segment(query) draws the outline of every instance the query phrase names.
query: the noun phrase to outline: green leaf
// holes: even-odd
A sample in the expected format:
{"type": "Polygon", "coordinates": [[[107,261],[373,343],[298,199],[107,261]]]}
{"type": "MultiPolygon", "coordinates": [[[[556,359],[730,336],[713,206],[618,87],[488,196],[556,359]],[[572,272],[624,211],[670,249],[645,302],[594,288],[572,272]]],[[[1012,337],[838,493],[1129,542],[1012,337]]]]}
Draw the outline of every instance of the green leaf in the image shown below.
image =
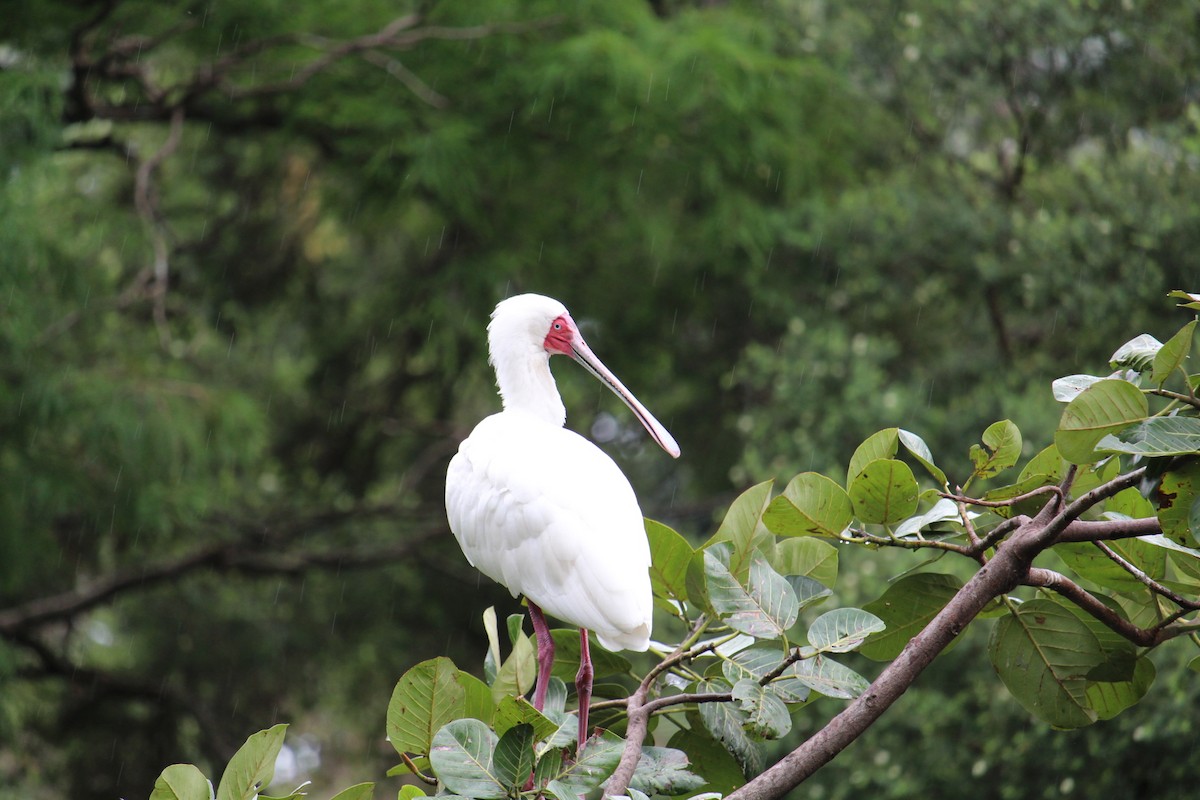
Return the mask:
{"type": "Polygon", "coordinates": [[[746,777],[738,763],[727,749],[713,738],[701,726],[694,729],[680,729],[673,734],[668,742],[668,746],[686,753],[692,762],[691,769],[703,778],[705,782],[704,789],[726,795],[739,788],[746,782],[746,777]]]}
{"type": "Polygon", "coordinates": [[[1154,496],[1158,517],[1164,536],[1185,547],[1196,548],[1200,543],[1200,462],[1194,460],[1178,469],[1172,470],[1163,476],[1154,496]]]}
{"type": "Polygon", "coordinates": [[[496,774],[494,763],[494,753],[497,743],[497,737],[484,723],[473,719],[457,719],[444,726],[434,734],[429,755],[433,772],[446,788],[453,793],[483,800],[496,800],[507,795],[505,786],[496,774]]]}
{"type": "Polygon", "coordinates": [[[893,583],[878,599],[864,605],[864,609],[878,616],[886,625],[886,629],[871,635],[859,650],[862,655],[877,661],[886,661],[895,658],[909,641],[927,625],[955,595],[962,585],[961,581],[953,575],[934,573],[917,573],[902,577],[893,583]]]}
{"type": "Polygon", "coordinates": [[[931,451],[923,439],[915,434],[903,429],[898,429],[899,440],[909,452],[926,470],[938,483],[939,487],[945,487],[949,484],[945,473],[934,463],[931,451]]]}
{"type": "Polygon", "coordinates": [[[1178,307],[1196,310],[1200,310],[1200,294],[1195,294],[1180,290],[1173,290],[1168,293],[1168,297],[1178,298],[1189,302],[1177,304],[1178,307]]]}
{"type": "Polygon", "coordinates": [[[932,507],[922,514],[910,517],[899,524],[894,531],[897,538],[904,538],[916,535],[926,527],[933,524],[952,520],[958,523],[961,519],[959,508],[955,502],[946,498],[940,498],[932,507]]]}
{"type": "Polygon", "coordinates": [[[982,438],[984,446],[972,445],[969,455],[974,467],[973,475],[982,478],[989,478],[1014,465],[1021,454],[1022,438],[1019,429],[1009,420],[1003,420],[992,424],[984,432],[982,438]]]}
{"type": "MultiPolygon", "coordinates": [[[[518,628],[512,638],[513,644],[512,651],[499,668],[491,688],[493,700],[498,703],[505,696],[521,696],[526,694],[532,689],[536,679],[537,672],[536,653],[531,639],[518,628]]],[[[512,629],[510,623],[510,634],[512,629]]]]}
{"type": "Polygon", "coordinates": [[[1052,382],[1052,392],[1054,399],[1060,402],[1068,403],[1093,384],[1106,378],[1103,377],[1081,374],[1077,374],[1058,378],[1052,382]]]}
{"type": "Polygon", "coordinates": [[[1106,435],[1096,445],[1097,452],[1116,452],[1151,457],[1182,455],[1200,453],[1200,418],[1192,417],[1173,416],[1169,417],[1152,417],[1136,425],[1126,428],[1115,435],[1106,435]]]}
{"type": "Polygon", "coordinates": [[[434,733],[448,722],[461,716],[466,704],[467,690],[459,679],[460,672],[449,658],[437,657],[420,663],[408,670],[397,682],[389,703],[386,720],[386,732],[391,743],[398,753],[428,754],[434,733]]]}
{"type": "Polygon", "coordinates": [[[833,545],[812,537],[795,537],[781,540],[769,552],[768,558],[776,571],[785,576],[807,576],[828,587],[832,587],[836,582],[838,570],[838,550],[833,545]]]}
{"type": "MultiPolygon", "coordinates": [[[[375,784],[370,782],[364,782],[349,787],[339,792],[330,799],[332,800],[372,800],[375,784]]],[[[402,788],[397,800],[411,800],[412,798],[425,796],[424,792],[416,786],[402,788]],[[404,789],[410,789],[419,793],[412,793],[404,794],[404,789]]]]}
{"type": "MultiPolygon", "coordinates": [[[[578,629],[553,629],[551,633],[555,646],[555,659],[552,669],[552,675],[568,682],[573,682],[580,666],[581,658],[581,650],[580,635],[578,629]]],[[[631,668],[631,662],[623,656],[600,647],[592,637],[590,649],[595,677],[627,674],[631,668]]]]}
{"type": "MultiPolygon", "coordinates": [[[[1063,543],[1054,547],[1054,551],[1074,571],[1091,582],[1117,592],[1135,597],[1146,597],[1148,588],[1091,543],[1063,543]]],[[[1153,578],[1160,579],[1165,575],[1166,554],[1163,550],[1136,539],[1107,541],[1108,548],[1153,578]]]]}
{"type": "Polygon", "coordinates": [[[688,753],[669,747],[643,746],[631,783],[631,788],[651,796],[662,794],[674,795],[694,791],[705,785],[705,779],[691,771],[691,765],[688,753]]]}
{"type": "Polygon", "coordinates": [[[756,552],[752,556],[747,586],[743,586],[732,574],[728,566],[729,548],[727,544],[719,544],[705,550],[705,571],[707,578],[709,598],[715,611],[725,623],[734,629],[757,638],[777,639],[795,623],[798,612],[798,601],[790,584],[774,570],[762,555],[756,552]]]}
{"type": "Polygon", "coordinates": [[[231,759],[223,772],[215,800],[253,800],[272,780],[277,756],[282,746],[287,728],[287,724],[280,724],[251,735],[231,759]]]}
{"type": "Polygon", "coordinates": [[[1037,485],[1058,484],[1065,474],[1064,460],[1058,451],[1056,446],[1052,444],[1045,448],[1028,461],[1022,470],[1018,478],[1018,483],[1023,482],[1034,476],[1040,476],[1044,480],[1037,485]]]}
{"type": "Polygon", "coordinates": [[[1100,720],[1111,719],[1127,708],[1137,703],[1148,691],[1156,676],[1156,670],[1152,661],[1144,656],[1136,659],[1131,679],[1124,681],[1092,681],[1088,683],[1086,690],[1087,701],[1100,720]]]}
{"type": "MultiPolygon", "coordinates": [[[[737,653],[722,664],[722,672],[731,685],[748,678],[758,681],[779,667],[786,655],[779,647],[768,644],[756,644],[737,653]]],[[[767,684],[767,688],[774,693],[785,703],[799,703],[807,700],[810,693],[809,686],[797,679],[797,668],[795,662],[786,668],[779,676],[767,684]]]]}
{"type": "Polygon", "coordinates": [[[1194,333],[1197,325],[1197,320],[1193,319],[1185,325],[1162,346],[1154,358],[1151,376],[1151,381],[1161,387],[1174,371],[1182,367],[1189,355],[1193,340],[1194,333]]]}
{"type": "Polygon", "coordinates": [[[190,764],[175,764],[164,769],[155,782],[150,800],[212,800],[213,794],[211,785],[198,768],[190,764]]]}
{"type": "Polygon", "coordinates": [[[842,487],[827,477],[810,471],[798,475],[790,481],[782,494],[772,500],[763,516],[763,523],[771,532],[784,536],[822,536],[836,539],[852,521],[853,511],[850,498],[842,487]]]}
{"type": "MultiPolygon", "coordinates": [[[[559,723],[540,712],[526,698],[509,696],[502,699],[498,705],[495,717],[494,729],[498,735],[503,736],[511,729],[523,725],[528,725],[533,728],[535,740],[541,741],[553,736],[559,727],[559,723]]],[[[576,717],[564,715],[567,720],[575,721],[576,717]]]]}
{"type": "Polygon", "coordinates": [[[899,428],[888,428],[877,432],[866,439],[856,449],[850,460],[847,475],[850,480],[859,474],[870,462],[882,459],[893,459],[898,450],[899,436],[899,428]]]}
{"type": "Polygon", "coordinates": [[[653,520],[645,519],[645,527],[651,553],[650,577],[653,591],[656,597],[682,603],[688,600],[686,582],[687,568],[694,551],[686,539],[669,527],[653,520]]]}
{"type": "MultiPolygon", "coordinates": [[[[752,776],[762,771],[764,758],[762,751],[749,737],[744,728],[746,717],[736,703],[709,702],[699,704],[698,711],[702,724],[715,740],[721,743],[736,760],[745,775],[752,776]]],[[[722,679],[699,682],[697,691],[703,693],[724,693],[732,691],[732,686],[722,679]]]]}
{"type": "Polygon", "coordinates": [[[1116,433],[1131,425],[1144,420],[1148,415],[1147,399],[1138,388],[1128,381],[1107,379],[1094,384],[1069,403],[1062,416],[1054,438],[1057,449],[1067,461],[1077,464],[1088,464],[1098,460],[1103,456],[1094,452],[1096,446],[1105,436],[1116,433]]]}
{"type": "Polygon", "coordinates": [[[1121,346],[1110,358],[1110,366],[1113,370],[1127,368],[1139,372],[1146,372],[1151,369],[1155,358],[1163,344],[1150,334],[1141,334],[1121,346]]]}
{"type": "Polygon", "coordinates": [[[759,739],[779,739],[791,730],[791,720],[786,707],[779,697],[754,679],[741,679],[731,688],[733,699],[738,704],[745,717],[744,728],[750,736],[759,739]]]}
{"type": "Polygon", "coordinates": [[[1056,727],[1075,728],[1092,724],[1098,717],[1086,698],[1087,672],[1104,659],[1098,640],[1083,622],[1063,606],[1048,600],[1033,600],[1018,607],[1016,611],[998,621],[989,646],[989,654],[994,667],[1011,694],[1032,714],[1056,727]]]}
{"type": "Polygon", "coordinates": [[[749,488],[736,498],[727,512],[718,530],[704,546],[726,541],[732,543],[734,553],[737,557],[734,561],[735,572],[739,571],[740,564],[749,550],[755,534],[759,527],[762,516],[771,498],[772,481],[766,481],[749,488]]]}
{"type": "Polygon", "coordinates": [[[486,682],[489,686],[493,684],[501,662],[501,655],[496,612],[494,606],[488,606],[483,615],[484,626],[488,641],[488,649],[484,661],[484,670],[486,682]]]}
{"type": "Polygon", "coordinates": [[[838,608],[825,613],[818,617],[810,626],[807,633],[809,643],[819,652],[845,653],[857,649],[870,634],[885,630],[885,623],[873,614],[859,608],[838,608]]]}
{"type": "Polygon", "coordinates": [[[580,754],[574,762],[564,764],[562,769],[555,777],[555,782],[568,789],[575,795],[585,795],[601,785],[613,772],[620,760],[624,745],[624,741],[609,732],[599,736],[594,736],[587,741],[580,754]]]}
{"type": "Polygon", "coordinates": [[[511,727],[501,735],[496,745],[493,759],[494,773],[499,782],[510,791],[519,790],[532,774],[534,765],[533,745],[535,738],[534,726],[523,723],[511,727]]]}
{"type": "Polygon", "coordinates": [[[850,484],[849,493],[857,518],[867,523],[892,524],[912,515],[916,511],[919,497],[919,488],[910,468],[902,462],[892,459],[879,459],[868,463],[854,478],[850,484]]]}
{"type": "Polygon", "coordinates": [[[822,655],[813,658],[796,662],[791,673],[799,681],[817,693],[833,698],[846,699],[854,699],[869,687],[868,681],[856,672],[822,655]]]}

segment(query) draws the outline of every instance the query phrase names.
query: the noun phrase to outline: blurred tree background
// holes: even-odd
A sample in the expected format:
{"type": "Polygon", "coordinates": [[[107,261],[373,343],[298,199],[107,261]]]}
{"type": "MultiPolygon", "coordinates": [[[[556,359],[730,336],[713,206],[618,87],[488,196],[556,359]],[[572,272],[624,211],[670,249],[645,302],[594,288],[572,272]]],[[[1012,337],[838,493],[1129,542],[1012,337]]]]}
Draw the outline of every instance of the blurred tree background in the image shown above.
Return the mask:
{"type": "MultiPolygon", "coordinates": [[[[445,463],[476,420],[497,409],[483,331],[496,300],[523,290],[563,299],[600,355],[675,433],[685,454],[677,465],[652,453],[616,401],[570,368],[560,373],[571,426],[598,439],[631,475],[647,514],[704,537],[736,489],[803,469],[838,470],[866,434],[895,423],[960,456],[990,420],[1017,419],[1032,451],[1048,442],[1058,414],[1048,383],[1063,373],[1102,370],[1113,345],[1144,331],[1164,338],[1179,326],[1163,296],[1200,278],[1200,13],[1189,3],[760,0],[752,2],[430,0],[426,2],[2,0],[0,13],[0,585],[0,798],[144,796],[168,762],[222,763],[250,731],[288,720],[301,774],[326,787],[377,777],[392,763],[382,739],[385,700],[402,670],[436,653],[479,663],[482,609],[518,605],[468,567],[447,531],[441,504],[445,463]]],[[[989,669],[964,646],[945,657],[879,727],[809,784],[824,798],[870,789],[881,796],[1053,797],[1130,789],[1130,796],[1184,797],[1198,775],[1189,758],[1195,690],[1165,679],[1124,718],[1065,735],[1042,729],[970,671],[989,669]]],[[[865,572],[847,591],[874,597],[889,575],[865,572]]],[[[794,737],[833,712],[818,705],[794,737]]]]}

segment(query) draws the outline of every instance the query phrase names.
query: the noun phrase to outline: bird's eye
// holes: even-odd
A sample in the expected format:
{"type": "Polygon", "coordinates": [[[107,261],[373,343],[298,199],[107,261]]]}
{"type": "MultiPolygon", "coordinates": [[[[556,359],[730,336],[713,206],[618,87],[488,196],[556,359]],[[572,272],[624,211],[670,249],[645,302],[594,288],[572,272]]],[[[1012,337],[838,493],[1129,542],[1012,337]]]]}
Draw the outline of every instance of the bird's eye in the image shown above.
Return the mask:
{"type": "Polygon", "coordinates": [[[555,330],[561,330],[562,328],[562,323],[558,322],[555,322],[553,326],[555,330]]]}

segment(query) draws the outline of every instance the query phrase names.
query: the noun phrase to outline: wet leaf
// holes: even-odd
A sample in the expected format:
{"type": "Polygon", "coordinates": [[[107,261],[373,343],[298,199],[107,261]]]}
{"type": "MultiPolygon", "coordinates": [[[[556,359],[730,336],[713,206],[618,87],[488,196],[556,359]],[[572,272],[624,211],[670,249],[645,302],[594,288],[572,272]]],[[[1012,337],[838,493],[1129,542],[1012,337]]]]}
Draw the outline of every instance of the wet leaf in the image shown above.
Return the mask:
{"type": "Polygon", "coordinates": [[[899,440],[909,452],[926,470],[937,482],[940,488],[948,485],[946,474],[934,463],[931,451],[923,439],[915,434],[903,429],[898,429],[899,440]]]}
{"type": "Polygon", "coordinates": [[[793,673],[796,679],[818,693],[829,697],[843,699],[854,699],[869,687],[868,681],[856,672],[824,656],[818,656],[814,658],[796,662],[793,673]]]}
{"type": "Polygon", "coordinates": [[[838,538],[852,520],[853,510],[849,496],[841,486],[825,476],[810,472],[798,474],[790,481],[782,494],[772,500],[763,516],[763,523],[771,532],[784,536],[818,536],[838,538]]]}
{"type": "Polygon", "coordinates": [[[1147,372],[1152,368],[1153,360],[1163,345],[1156,338],[1148,334],[1141,334],[1122,345],[1110,358],[1110,366],[1113,370],[1127,368],[1139,372],[1147,372]]]}
{"type": "Polygon", "coordinates": [[[1096,445],[1096,452],[1115,452],[1150,457],[1181,455],[1200,453],[1200,418],[1174,416],[1170,417],[1153,417],[1135,425],[1126,428],[1115,435],[1106,435],[1096,445]]]}
{"type": "Polygon", "coordinates": [[[989,647],[989,654],[994,667],[1013,696],[1032,714],[1056,727],[1075,728],[1088,725],[1098,719],[1086,696],[1087,672],[1103,660],[1103,654],[1096,638],[1084,623],[1063,606],[1048,600],[1035,600],[1020,605],[1016,611],[998,620],[989,647]]]}
{"type": "Polygon", "coordinates": [[[671,747],[643,746],[640,757],[631,782],[631,788],[651,796],[662,794],[674,795],[694,791],[705,785],[705,779],[694,773],[688,753],[671,747]]]}
{"type": "Polygon", "coordinates": [[[833,545],[812,537],[794,537],[781,540],[769,552],[769,560],[776,571],[785,576],[805,576],[813,579],[827,587],[834,586],[838,572],[838,550],[833,545]]]}
{"type": "Polygon", "coordinates": [[[1021,454],[1022,438],[1019,429],[1009,420],[1002,420],[989,426],[982,435],[983,447],[972,445],[969,454],[974,468],[973,475],[982,478],[989,478],[1013,466],[1021,454]]]}
{"type": "Polygon", "coordinates": [[[507,795],[505,786],[497,774],[494,762],[494,753],[498,740],[495,734],[482,722],[472,719],[457,719],[444,726],[434,735],[429,757],[435,775],[450,792],[484,800],[497,800],[507,795]]]}
{"type": "Polygon", "coordinates": [[[859,650],[862,655],[877,661],[886,661],[895,658],[909,641],[927,625],[955,595],[962,585],[962,581],[952,575],[933,573],[917,573],[900,578],[894,583],[876,600],[864,605],[864,609],[878,616],[888,626],[884,630],[871,635],[859,650]]]}
{"type": "Polygon", "coordinates": [[[849,493],[856,516],[865,523],[892,524],[911,516],[916,510],[919,497],[919,488],[910,468],[902,462],[892,459],[881,459],[869,462],[850,484],[849,493]]]}
{"type": "Polygon", "coordinates": [[[1057,449],[1067,461],[1077,464],[1093,463],[1104,456],[1094,452],[1097,444],[1107,435],[1117,433],[1127,427],[1143,420],[1148,416],[1148,404],[1142,392],[1130,382],[1122,380],[1103,380],[1094,384],[1069,403],[1062,416],[1054,438],[1057,449]]]}
{"type": "Polygon", "coordinates": [[[212,800],[213,796],[212,786],[196,766],[189,764],[175,764],[164,769],[155,782],[150,800],[212,800]]]}
{"type": "Polygon", "coordinates": [[[1194,318],[1185,325],[1163,345],[1154,358],[1151,376],[1151,381],[1160,386],[1169,378],[1174,371],[1181,368],[1188,358],[1192,344],[1197,322],[1194,318]]]}
{"type": "Polygon", "coordinates": [[[222,775],[216,795],[216,800],[254,800],[273,778],[276,759],[282,746],[287,728],[287,724],[280,724],[251,735],[230,760],[222,775]]]}
{"type": "Polygon", "coordinates": [[[718,545],[705,551],[705,567],[710,601],[721,619],[732,628],[757,638],[778,638],[795,623],[799,607],[795,593],[790,584],[774,570],[761,554],[756,553],[752,556],[747,585],[742,586],[728,569],[728,546],[718,545]]]}
{"type": "Polygon", "coordinates": [[[883,631],[885,627],[884,622],[874,615],[864,610],[855,608],[839,608],[825,613],[818,617],[810,626],[807,633],[809,643],[819,652],[845,653],[857,649],[870,634],[883,631]]]}
{"type": "Polygon", "coordinates": [[[781,699],[774,693],[753,679],[741,679],[732,688],[733,700],[738,704],[745,717],[744,728],[750,736],[760,739],[777,739],[787,734],[791,728],[791,720],[786,707],[781,699]]]}
{"type": "Polygon", "coordinates": [[[650,574],[653,591],[656,597],[683,603],[687,601],[686,579],[688,564],[694,553],[693,549],[686,539],[669,527],[653,520],[645,519],[645,526],[651,553],[651,563],[650,574]]]}
{"type": "Polygon", "coordinates": [[[861,443],[852,455],[847,472],[848,478],[852,480],[855,476],[859,475],[868,463],[877,460],[894,458],[898,450],[899,436],[899,428],[888,428],[874,433],[861,443]]]}
{"type": "Polygon", "coordinates": [[[1060,402],[1068,403],[1093,384],[1104,379],[1104,377],[1082,374],[1076,374],[1055,379],[1052,383],[1052,392],[1054,399],[1060,402]]]}

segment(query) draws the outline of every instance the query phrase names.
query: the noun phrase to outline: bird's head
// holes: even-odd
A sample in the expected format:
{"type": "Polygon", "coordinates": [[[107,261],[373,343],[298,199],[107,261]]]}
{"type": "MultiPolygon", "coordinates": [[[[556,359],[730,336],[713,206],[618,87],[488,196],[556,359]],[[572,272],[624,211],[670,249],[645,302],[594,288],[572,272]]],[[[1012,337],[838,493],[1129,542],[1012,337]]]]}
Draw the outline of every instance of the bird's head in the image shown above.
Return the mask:
{"type": "MultiPolygon", "coordinates": [[[[580,364],[624,401],[659,445],[674,458],[681,454],[678,445],[670,434],[595,355],[584,340],[566,307],[559,301],[538,294],[522,294],[501,301],[495,308],[488,328],[490,360],[499,377],[514,362],[548,359],[550,355],[566,355],[580,364]]],[[[504,378],[501,377],[501,394],[505,394],[504,378]]]]}

